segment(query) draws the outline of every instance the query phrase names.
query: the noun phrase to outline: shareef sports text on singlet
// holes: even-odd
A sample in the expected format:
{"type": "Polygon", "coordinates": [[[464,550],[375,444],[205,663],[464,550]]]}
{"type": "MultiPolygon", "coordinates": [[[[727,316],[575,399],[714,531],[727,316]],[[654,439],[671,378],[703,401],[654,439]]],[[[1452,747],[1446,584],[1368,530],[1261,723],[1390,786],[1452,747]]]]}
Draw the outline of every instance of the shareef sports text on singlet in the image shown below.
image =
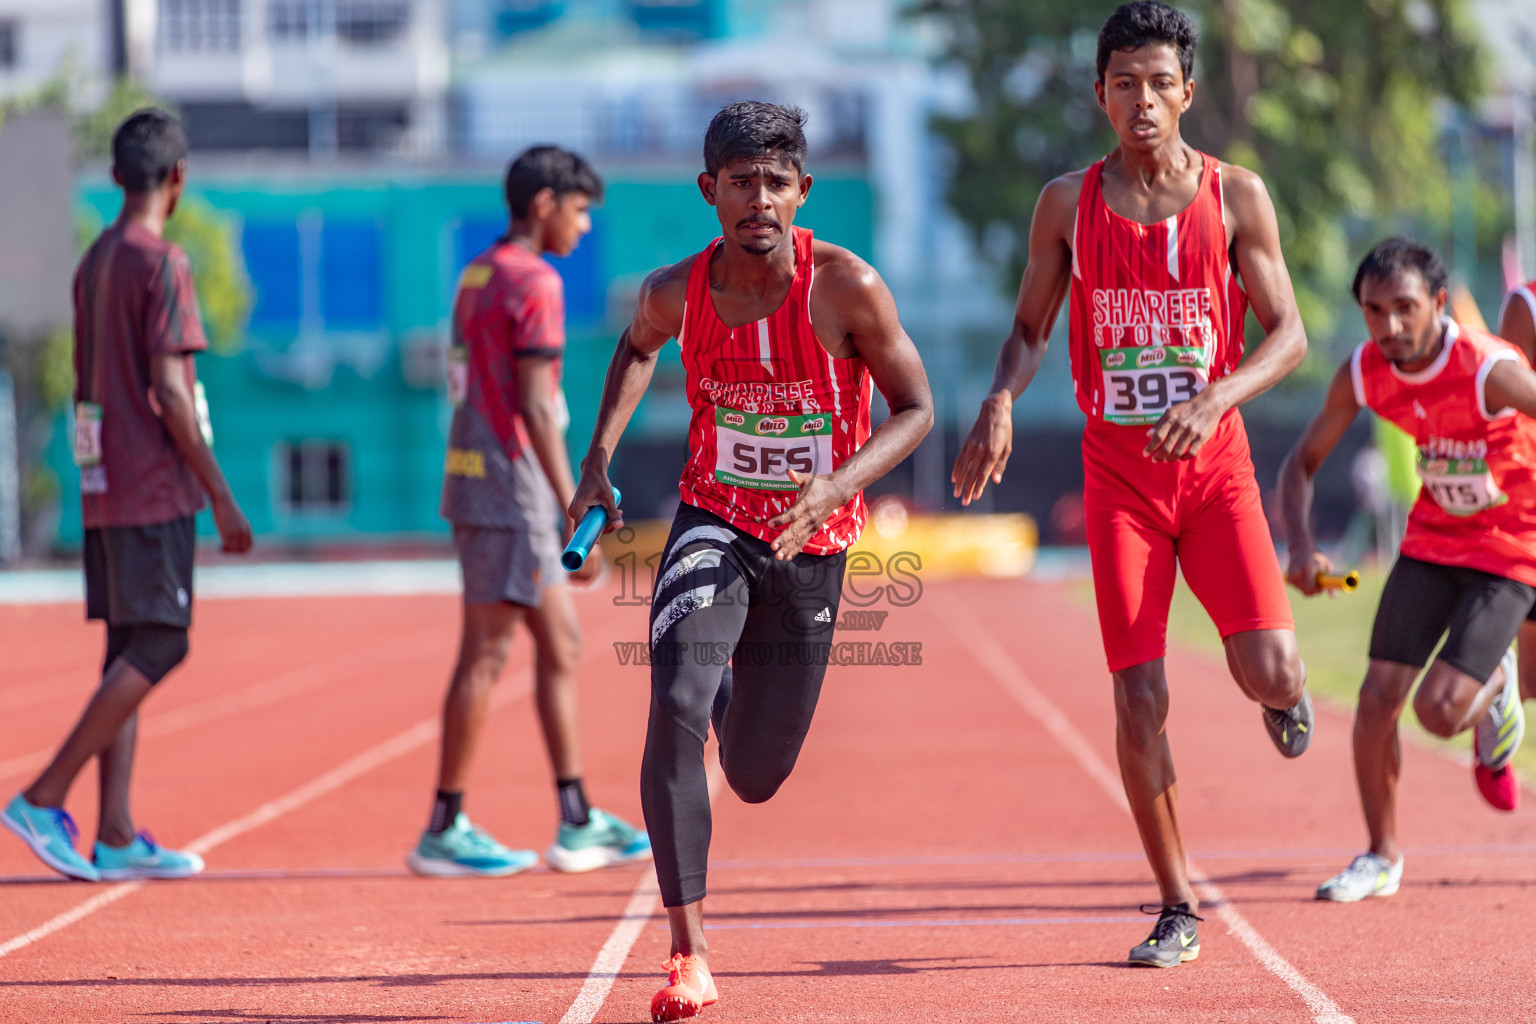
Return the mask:
{"type": "Polygon", "coordinates": [[[1174,404],[1187,401],[1204,389],[1210,381],[1209,353],[1214,336],[1210,320],[1212,306],[1209,288],[1161,290],[1097,288],[1092,292],[1093,332],[1105,390],[1103,419],[1121,425],[1153,424],[1174,404]]]}

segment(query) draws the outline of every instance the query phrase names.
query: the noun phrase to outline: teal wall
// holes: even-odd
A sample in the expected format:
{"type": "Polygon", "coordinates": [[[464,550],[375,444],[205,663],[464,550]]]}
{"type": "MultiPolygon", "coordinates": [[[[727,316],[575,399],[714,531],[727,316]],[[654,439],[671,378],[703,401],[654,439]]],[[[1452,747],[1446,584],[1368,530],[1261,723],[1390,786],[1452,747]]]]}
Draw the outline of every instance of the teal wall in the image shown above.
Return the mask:
{"type": "MultiPolygon", "coordinates": [[[[420,372],[433,364],[428,346],[445,340],[452,292],[462,260],[505,221],[498,172],[429,175],[196,175],[192,191],[233,221],[257,292],[248,334],[232,354],[199,356],[198,369],[209,396],[218,459],[258,535],[297,544],[444,534],[436,507],[449,414],[439,375],[420,372]],[[276,492],[275,446],[309,438],[347,444],[351,457],[351,502],[341,514],[286,514],[276,492]],[[299,236],[318,239],[319,272],[294,289],[284,268],[305,247],[299,236]]],[[[574,256],[554,263],[566,279],[570,318],[564,380],[573,418],[567,444],[577,459],[588,442],[604,373],[621,324],[613,320],[645,273],[701,249],[720,228],[686,171],[666,178],[614,175],[590,236],[574,256]]],[[[871,254],[873,200],[867,181],[857,174],[822,176],[797,222],[861,254],[871,254]]],[[[62,485],[61,544],[77,546],[81,535],[78,487],[62,417],[47,456],[62,485]]],[[[81,216],[104,223],[116,215],[119,195],[104,182],[84,182],[78,193],[81,216]]],[[[633,431],[681,437],[682,408],[647,408],[637,414],[633,431]]],[[[669,345],[662,364],[677,373],[677,348],[669,345]]],[[[656,401],[677,404],[675,391],[656,401]]]]}

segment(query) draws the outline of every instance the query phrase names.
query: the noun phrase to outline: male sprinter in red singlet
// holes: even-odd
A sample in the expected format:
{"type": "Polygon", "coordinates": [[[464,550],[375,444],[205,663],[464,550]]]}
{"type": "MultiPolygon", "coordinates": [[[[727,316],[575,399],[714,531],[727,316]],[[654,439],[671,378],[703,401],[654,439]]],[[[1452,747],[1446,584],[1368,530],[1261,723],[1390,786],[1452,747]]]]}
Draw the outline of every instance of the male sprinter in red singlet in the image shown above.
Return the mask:
{"type": "Polygon", "coordinates": [[[1352,287],[1371,335],[1336,372],[1322,409],[1304,431],[1281,470],[1281,496],[1290,550],[1289,581],[1308,594],[1318,593],[1317,574],[1333,568],[1317,548],[1309,524],[1313,475],[1364,407],[1415,437],[1423,485],[1377,611],[1354,727],[1355,766],[1371,847],[1317,890],[1317,898],[1345,902],[1397,892],[1404,864],[1396,835],[1395,795],[1401,768],[1397,724],[1411,688],[1444,634],[1446,639],[1414,697],[1415,712],[1427,730],[1445,738],[1473,727],[1480,791],[1495,807],[1514,809],[1519,785],[1505,768],[1524,734],[1517,675],[1509,646],[1536,599],[1536,420],[1536,374],[1514,346],[1446,318],[1446,270],[1435,253],[1404,238],[1380,242],[1361,262],[1352,287]]]}
{"type": "Polygon", "coordinates": [[[846,555],[866,521],[862,490],[912,452],[932,424],[931,396],[917,350],[902,329],[891,294],[874,270],[853,254],[792,225],[811,188],[801,110],[747,101],[721,109],[706,131],[700,191],[716,211],[724,234],[701,253],[650,274],[642,288],[638,308],[614,355],[571,515],[578,520],[595,504],[608,508],[610,530],[620,524],[608,478],[609,459],[650,380],[659,350],[673,337],[682,349],[692,418],[680,499],[651,606],[652,705],[642,769],[642,802],[672,936],[668,983],[651,1002],[653,1021],[692,1017],[717,999],[701,919],[712,817],[702,749],[713,722],[725,778],[744,801],[768,800],[791,772],[812,719],[830,652],[846,555]],[[871,383],[882,391],[892,415],[870,433],[871,383]]]}
{"type": "Polygon", "coordinates": [[[1299,756],[1309,743],[1313,721],[1287,601],[1237,405],[1269,388],[1298,365],[1307,345],[1283,258],[1272,204],[1259,177],[1194,150],[1182,140],[1178,122],[1195,97],[1191,75],[1197,33],[1186,15],[1161,4],[1144,0],[1118,7],[1099,33],[1096,92],[1121,144],[1103,161],[1048,183],[1037,202],[1013,329],[1000,354],[993,387],[953,469],[955,492],[968,505],[990,479],[1000,483],[1012,445],[1012,405],[1038,369],[1059,306],[1070,296],[1070,346],[1077,399],[1088,418],[1083,440],[1087,529],[1101,629],[1116,696],[1118,758],[1128,799],[1161,894],[1161,913],[1150,937],[1130,951],[1130,962],[1168,968],[1198,956],[1197,900],[1189,881],[1178,820],[1176,780],[1164,727],[1169,703],[1164,667],[1166,621],[1178,564],[1225,640],[1228,664],[1242,692],[1263,705],[1264,724],[1285,757],[1299,756]],[[1244,314],[1250,302],[1267,338],[1242,364],[1244,314]]]}
{"type": "MultiPolygon", "coordinates": [[[[1536,279],[1515,288],[1506,296],[1500,311],[1497,332],[1498,336],[1519,348],[1529,361],[1536,365],[1536,279]]],[[[1522,700],[1536,700],[1536,606],[1521,629],[1519,642],[1520,686],[1522,700]]]]}

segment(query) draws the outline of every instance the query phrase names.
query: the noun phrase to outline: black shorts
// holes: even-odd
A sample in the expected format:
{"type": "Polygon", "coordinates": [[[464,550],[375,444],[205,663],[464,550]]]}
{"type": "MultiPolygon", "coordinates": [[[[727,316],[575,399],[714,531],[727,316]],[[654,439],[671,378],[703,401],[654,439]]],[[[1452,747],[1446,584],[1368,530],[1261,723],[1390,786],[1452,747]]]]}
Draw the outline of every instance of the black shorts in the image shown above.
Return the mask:
{"type": "Polygon", "coordinates": [[[185,628],[191,626],[192,578],[195,544],[195,522],[191,516],[150,525],[89,528],[85,531],[83,556],[86,590],[87,619],[103,619],[111,626],[157,624],[185,628]]]}
{"type": "Polygon", "coordinates": [[[1443,634],[1447,637],[1438,659],[1482,683],[1490,677],[1536,601],[1536,587],[1475,569],[1440,565],[1400,555],[1385,586],[1373,628],[1369,658],[1423,667],[1443,634]]]}

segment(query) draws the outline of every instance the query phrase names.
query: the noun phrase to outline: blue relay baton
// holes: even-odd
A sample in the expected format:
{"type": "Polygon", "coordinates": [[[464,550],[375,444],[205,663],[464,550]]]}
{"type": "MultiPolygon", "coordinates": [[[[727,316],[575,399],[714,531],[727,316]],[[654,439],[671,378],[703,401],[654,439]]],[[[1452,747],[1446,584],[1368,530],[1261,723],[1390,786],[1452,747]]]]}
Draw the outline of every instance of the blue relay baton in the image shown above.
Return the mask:
{"type": "MultiPolygon", "coordinates": [[[[598,538],[606,525],[608,517],[606,510],[602,505],[594,505],[586,512],[561,556],[562,566],[568,571],[574,572],[581,568],[598,538]]],[[[615,487],[613,491],[613,500],[616,507],[621,499],[621,492],[615,487]]]]}

